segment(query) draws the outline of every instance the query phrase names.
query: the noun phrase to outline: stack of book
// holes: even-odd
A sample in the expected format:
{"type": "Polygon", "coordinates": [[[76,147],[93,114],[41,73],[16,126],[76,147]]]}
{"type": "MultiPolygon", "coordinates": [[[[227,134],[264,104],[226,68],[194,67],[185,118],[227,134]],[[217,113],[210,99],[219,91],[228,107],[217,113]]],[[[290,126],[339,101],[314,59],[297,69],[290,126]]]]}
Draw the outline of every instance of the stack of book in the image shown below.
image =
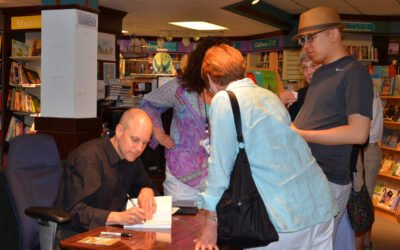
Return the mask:
{"type": "Polygon", "coordinates": [[[384,175],[398,177],[400,178],[400,161],[398,160],[396,161],[393,156],[394,155],[388,154],[384,155],[383,157],[380,171],[379,173],[384,175]]]}
{"type": "Polygon", "coordinates": [[[37,97],[30,94],[25,90],[13,88],[9,93],[7,102],[7,106],[10,110],[15,111],[25,112],[32,113],[40,113],[40,101],[37,97]]]}
{"type": "Polygon", "coordinates": [[[108,88],[106,100],[120,100],[127,99],[129,96],[129,92],[131,88],[129,85],[125,85],[120,83],[115,83],[115,82],[107,86],[108,88]]]}
{"type": "Polygon", "coordinates": [[[30,127],[24,124],[25,123],[14,116],[12,116],[10,122],[9,126],[5,139],[5,141],[9,142],[11,139],[17,136],[24,134],[31,134],[36,132],[33,125],[30,127]]]}
{"type": "Polygon", "coordinates": [[[385,127],[383,130],[382,141],[382,145],[388,147],[393,148],[397,148],[399,140],[399,131],[397,130],[392,130],[385,127]]]}
{"type": "Polygon", "coordinates": [[[375,186],[372,199],[375,206],[381,207],[387,210],[396,211],[399,206],[400,202],[400,189],[390,183],[381,181],[378,181],[377,185],[375,186]]]}
{"type": "Polygon", "coordinates": [[[27,86],[25,87],[40,85],[41,83],[40,77],[38,73],[34,70],[26,67],[21,64],[16,62],[12,62],[10,68],[10,74],[9,83],[12,85],[16,85],[27,86]]]}
{"type": "Polygon", "coordinates": [[[386,103],[383,110],[383,115],[384,121],[399,122],[400,122],[400,103],[398,103],[386,102],[386,103]]]}
{"type": "Polygon", "coordinates": [[[18,40],[12,39],[11,44],[12,47],[11,56],[16,57],[41,56],[41,40],[39,39],[35,39],[27,40],[26,43],[18,40]]]}

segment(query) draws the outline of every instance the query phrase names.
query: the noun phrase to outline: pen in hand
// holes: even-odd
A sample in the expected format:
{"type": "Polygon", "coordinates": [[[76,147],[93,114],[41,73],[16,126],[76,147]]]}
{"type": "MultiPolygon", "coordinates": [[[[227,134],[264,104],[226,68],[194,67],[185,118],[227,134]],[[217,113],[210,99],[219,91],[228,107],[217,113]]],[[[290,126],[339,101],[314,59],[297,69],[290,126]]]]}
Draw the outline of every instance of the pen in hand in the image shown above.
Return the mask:
{"type": "Polygon", "coordinates": [[[129,201],[132,205],[134,207],[136,207],[135,203],[134,203],[129,194],[126,194],[126,196],[129,201]]]}
{"type": "MultiPolygon", "coordinates": [[[[126,196],[129,201],[132,205],[132,207],[137,207],[131,198],[129,194],[126,194],[126,196]]],[[[146,222],[146,219],[144,219],[144,222],[146,222]]]]}

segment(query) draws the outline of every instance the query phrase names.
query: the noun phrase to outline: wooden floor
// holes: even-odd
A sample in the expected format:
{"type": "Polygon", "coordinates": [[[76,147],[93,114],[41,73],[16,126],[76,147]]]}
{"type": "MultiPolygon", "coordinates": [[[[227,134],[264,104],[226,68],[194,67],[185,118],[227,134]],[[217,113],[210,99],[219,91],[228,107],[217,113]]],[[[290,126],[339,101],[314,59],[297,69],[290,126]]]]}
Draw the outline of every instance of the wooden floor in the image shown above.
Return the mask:
{"type": "Polygon", "coordinates": [[[372,250],[400,250],[400,224],[392,217],[385,216],[384,214],[377,212],[375,214],[375,222],[372,231],[372,250]]]}

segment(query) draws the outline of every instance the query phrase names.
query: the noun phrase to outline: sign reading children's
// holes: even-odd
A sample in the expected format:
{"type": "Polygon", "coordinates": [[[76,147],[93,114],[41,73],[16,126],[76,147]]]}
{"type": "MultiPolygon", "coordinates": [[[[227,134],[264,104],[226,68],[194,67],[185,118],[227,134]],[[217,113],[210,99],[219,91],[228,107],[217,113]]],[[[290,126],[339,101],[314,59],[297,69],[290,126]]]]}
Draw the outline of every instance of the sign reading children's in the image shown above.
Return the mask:
{"type": "Polygon", "coordinates": [[[267,39],[263,39],[253,40],[252,43],[252,49],[255,50],[259,50],[264,49],[262,50],[269,49],[275,49],[279,48],[279,39],[275,38],[271,38],[267,39]]]}

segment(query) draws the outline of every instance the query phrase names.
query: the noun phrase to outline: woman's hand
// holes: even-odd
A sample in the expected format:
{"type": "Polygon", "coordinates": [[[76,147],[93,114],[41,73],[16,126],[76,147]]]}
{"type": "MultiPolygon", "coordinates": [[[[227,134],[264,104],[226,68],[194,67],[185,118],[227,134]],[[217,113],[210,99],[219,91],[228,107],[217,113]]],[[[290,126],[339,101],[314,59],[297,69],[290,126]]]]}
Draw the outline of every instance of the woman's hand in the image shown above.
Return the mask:
{"type": "Polygon", "coordinates": [[[146,220],[148,220],[152,219],[153,214],[155,213],[157,209],[157,205],[155,200],[154,197],[154,191],[150,188],[142,188],[139,194],[138,199],[139,207],[143,209],[144,211],[144,216],[146,220]]]}
{"type": "Polygon", "coordinates": [[[175,143],[172,138],[168,135],[164,133],[165,132],[160,129],[155,127],[153,127],[153,134],[157,141],[163,146],[168,149],[171,149],[175,147],[175,143]]]}
{"type": "Polygon", "coordinates": [[[204,223],[202,227],[201,234],[196,240],[195,238],[195,249],[198,250],[206,250],[204,249],[213,250],[213,249],[217,250],[219,249],[217,245],[217,222],[215,218],[216,218],[214,213],[209,213],[208,215],[204,215],[208,217],[207,218],[204,223]]]}

